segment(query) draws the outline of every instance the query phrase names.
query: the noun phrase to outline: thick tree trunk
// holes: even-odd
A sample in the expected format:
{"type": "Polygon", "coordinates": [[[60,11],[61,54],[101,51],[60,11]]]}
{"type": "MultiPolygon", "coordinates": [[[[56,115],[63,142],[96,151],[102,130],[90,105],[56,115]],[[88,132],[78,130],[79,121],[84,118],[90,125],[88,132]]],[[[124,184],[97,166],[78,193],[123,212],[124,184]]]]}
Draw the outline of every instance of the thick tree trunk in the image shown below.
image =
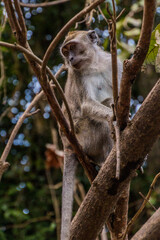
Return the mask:
{"type": "Polygon", "coordinates": [[[120,181],[116,180],[115,176],[116,168],[116,151],[114,146],[111,152],[93,183],[88,193],[85,198],[72,222],[71,227],[71,234],[70,239],[79,240],[94,240],[99,232],[100,232],[106,220],[113,211],[121,192],[124,190],[128,180],[135,174],[135,170],[143,163],[143,159],[150,150],[153,144],[156,140],[160,131],[160,80],[159,80],[144,102],[139,110],[133,119],[130,125],[126,128],[121,136],[121,142],[120,146],[121,152],[121,166],[120,181]]]}
{"type": "Polygon", "coordinates": [[[131,240],[159,240],[160,238],[160,207],[149,219],[142,227],[132,238],[131,240]]]}
{"type": "MultiPolygon", "coordinates": [[[[114,212],[112,213],[111,214],[108,219],[107,224],[108,227],[111,235],[111,240],[121,240],[124,234],[127,227],[128,215],[128,206],[129,196],[130,184],[130,180],[126,185],[119,198],[116,205],[114,212]]],[[[126,240],[129,238],[126,236],[125,240],[126,240]]]]}

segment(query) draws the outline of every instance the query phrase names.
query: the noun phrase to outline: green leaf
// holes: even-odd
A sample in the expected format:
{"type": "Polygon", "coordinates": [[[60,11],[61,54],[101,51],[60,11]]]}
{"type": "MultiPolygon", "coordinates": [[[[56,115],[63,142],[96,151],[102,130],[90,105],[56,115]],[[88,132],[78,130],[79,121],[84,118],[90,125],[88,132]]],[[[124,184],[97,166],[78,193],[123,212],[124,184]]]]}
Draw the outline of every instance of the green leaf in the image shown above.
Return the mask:
{"type": "Polygon", "coordinates": [[[155,66],[155,68],[157,72],[160,72],[160,49],[159,51],[160,47],[160,24],[158,24],[154,31],[152,33],[151,37],[150,44],[148,52],[146,56],[146,58],[143,65],[146,66],[148,64],[156,65],[155,66]]]}

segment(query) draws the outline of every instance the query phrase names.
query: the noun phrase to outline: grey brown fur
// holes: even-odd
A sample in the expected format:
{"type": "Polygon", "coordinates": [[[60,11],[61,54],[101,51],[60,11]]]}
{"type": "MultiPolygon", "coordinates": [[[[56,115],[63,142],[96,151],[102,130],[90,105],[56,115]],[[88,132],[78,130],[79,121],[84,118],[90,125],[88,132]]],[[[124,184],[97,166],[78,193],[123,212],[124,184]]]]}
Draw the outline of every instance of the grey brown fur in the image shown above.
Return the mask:
{"type": "MultiPolygon", "coordinates": [[[[98,165],[102,165],[111,150],[113,144],[112,141],[108,121],[112,115],[111,105],[112,101],[112,83],[111,62],[111,58],[110,54],[103,51],[97,44],[99,40],[95,32],[95,31],[77,31],[69,33],[61,48],[61,53],[64,58],[66,66],[68,67],[68,76],[65,88],[65,95],[71,110],[75,128],[76,135],[85,153],[98,165]]],[[[62,217],[61,236],[61,240],[69,240],[69,231],[72,209],[74,178],[77,162],[76,156],[72,151],[69,143],[63,135],[62,140],[63,142],[65,155],[64,162],[63,184],[62,203],[62,217]]],[[[118,78],[120,81],[122,70],[122,65],[119,60],[118,65],[119,70],[118,78]]],[[[62,105],[62,109],[67,119],[68,117],[64,104],[62,105]]]]}

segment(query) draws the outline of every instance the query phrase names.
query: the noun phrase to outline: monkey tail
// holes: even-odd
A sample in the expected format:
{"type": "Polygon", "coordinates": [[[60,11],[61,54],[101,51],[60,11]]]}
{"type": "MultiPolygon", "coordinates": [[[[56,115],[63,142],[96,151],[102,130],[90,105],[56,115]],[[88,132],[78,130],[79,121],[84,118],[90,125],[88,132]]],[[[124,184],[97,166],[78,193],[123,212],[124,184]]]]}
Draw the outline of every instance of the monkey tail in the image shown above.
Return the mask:
{"type": "Polygon", "coordinates": [[[73,153],[73,151],[69,149],[64,149],[64,161],[63,178],[62,197],[62,211],[61,230],[61,240],[69,240],[70,229],[70,225],[72,214],[73,195],[74,187],[75,173],[77,165],[77,159],[75,153],[73,153]]]}

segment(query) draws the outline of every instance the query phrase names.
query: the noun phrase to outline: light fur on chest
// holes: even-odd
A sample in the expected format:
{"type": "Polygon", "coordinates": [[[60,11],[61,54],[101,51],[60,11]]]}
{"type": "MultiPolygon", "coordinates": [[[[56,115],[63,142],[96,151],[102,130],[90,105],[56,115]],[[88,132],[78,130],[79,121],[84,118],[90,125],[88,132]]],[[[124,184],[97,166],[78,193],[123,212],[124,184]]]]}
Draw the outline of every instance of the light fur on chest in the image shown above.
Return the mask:
{"type": "Polygon", "coordinates": [[[87,76],[87,79],[85,81],[85,85],[87,93],[87,97],[93,99],[91,100],[95,100],[99,102],[103,102],[106,98],[111,98],[112,96],[112,91],[111,87],[108,83],[106,73],[102,72],[104,73],[100,72],[102,73],[97,73],[87,76]]]}

